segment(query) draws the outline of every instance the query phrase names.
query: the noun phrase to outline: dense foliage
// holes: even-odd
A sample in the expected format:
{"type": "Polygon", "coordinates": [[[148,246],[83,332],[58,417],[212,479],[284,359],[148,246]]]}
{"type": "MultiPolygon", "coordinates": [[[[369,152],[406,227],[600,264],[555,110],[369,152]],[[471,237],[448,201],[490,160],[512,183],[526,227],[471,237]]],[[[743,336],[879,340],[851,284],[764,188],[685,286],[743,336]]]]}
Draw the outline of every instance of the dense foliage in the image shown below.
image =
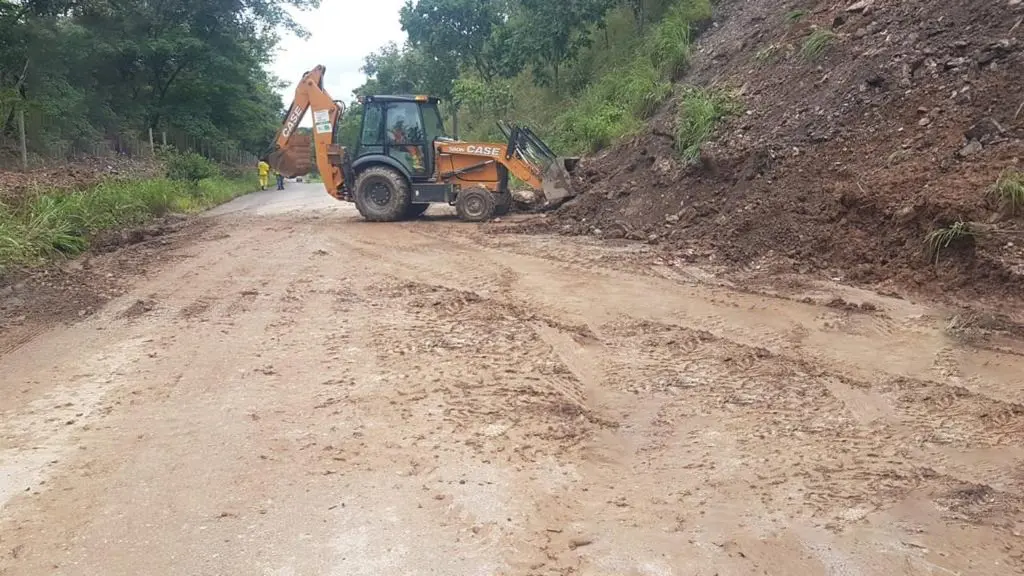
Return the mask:
{"type": "Polygon", "coordinates": [[[515,120],[531,124],[563,152],[594,151],[637,129],[672,92],[672,84],[687,68],[694,29],[712,15],[709,0],[432,0],[407,0],[400,19],[408,38],[404,46],[391,45],[368,57],[363,69],[369,80],[356,93],[430,92],[450,102],[449,116],[461,123],[459,136],[475,139],[496,139],[495,119],[515,120]]]}
{"type": "Polygon", "coordinates": [[[48,121],[30,123],[30,142],[43,147],[50,141],[95,141],[128,133],[139,137],[150,128],[183,131],[189,136],[259,153],[275,130],[282,104],[273,79],[265,71],[281,31],[303,34],[285,9],[289,6],[303,9],[317,5],[320,0],[0,0],[0,132],[13,134],[17,110],[48,121]]]}

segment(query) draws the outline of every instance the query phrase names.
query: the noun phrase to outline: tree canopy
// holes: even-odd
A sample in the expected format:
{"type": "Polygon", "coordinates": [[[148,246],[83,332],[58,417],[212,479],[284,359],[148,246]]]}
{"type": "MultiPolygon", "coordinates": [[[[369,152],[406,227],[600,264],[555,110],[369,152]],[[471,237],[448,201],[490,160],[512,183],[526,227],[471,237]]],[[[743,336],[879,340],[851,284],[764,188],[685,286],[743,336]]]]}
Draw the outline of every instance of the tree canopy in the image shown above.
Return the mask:
{"type": "Polygon", "coordinates": [[[16,109],[59,120],[35,127],[38,139],[87,140],[127,133],[140,134],[148,129],[173,128],[212,142],[225,142],[257,153],[275,130],[282,105],[275,81],[265,70],[281,33],[306,34],[295,22],[286,8],[306,9],[317,6],[320,0],[0,0],[0,130],[11,132],[16,109]]]}
{"type": "Polygon", "coordinates": [[[566,150],[579,151],[607,146],[613,139],[636,130],[671,92],[671,84],[687,69],[694,29],[711,16],[711,0],[405,0],[400,16],[407,42],[388,46],[369,56],[363,69],[368,80],[356,93],[429,92],[448,100],[451,120],[463,121],[472,139],[500,137],[493,127],[495,119],[526,121],[566,150]]]}

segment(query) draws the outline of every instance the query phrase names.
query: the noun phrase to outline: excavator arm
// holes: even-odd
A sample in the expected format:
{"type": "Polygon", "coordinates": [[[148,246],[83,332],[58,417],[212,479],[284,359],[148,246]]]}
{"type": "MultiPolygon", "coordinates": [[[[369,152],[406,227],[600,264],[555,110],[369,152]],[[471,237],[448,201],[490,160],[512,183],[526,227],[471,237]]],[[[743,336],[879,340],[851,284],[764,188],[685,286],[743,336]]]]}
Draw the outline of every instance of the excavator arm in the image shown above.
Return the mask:
{"type": "Polygon", "coordinates": [[[344,103],[333,100],[323,88],[325,66],[319,65],[304,74],[296,89],[295,96],[275,137],[274,145],[275,149],[270,155],[268,162],[276,171],[289,178],[308,174],[311,168],[308,139],[296,135],[296,131],[308,111],[313,110],[313,139],[317,167],[328,193],[338,199],[346,199],[346,183],[344,166],[345,150],[333,143],[334,130],[344,113],[344,103]]]}

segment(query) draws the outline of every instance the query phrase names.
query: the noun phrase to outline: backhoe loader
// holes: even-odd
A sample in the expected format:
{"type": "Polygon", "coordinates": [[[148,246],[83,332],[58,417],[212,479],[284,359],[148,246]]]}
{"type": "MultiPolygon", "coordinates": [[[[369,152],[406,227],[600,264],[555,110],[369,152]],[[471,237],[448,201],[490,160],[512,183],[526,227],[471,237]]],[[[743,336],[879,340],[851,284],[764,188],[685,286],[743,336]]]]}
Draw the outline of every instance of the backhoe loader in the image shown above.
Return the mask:
{"type": "Polygon", "coordinates": [[[353,202],[365,220],[383,222],[418,217],[432,204],[454,205],[459,218],[478,223],[506,213],[513,205],[509,179],[511,174],[541,194],[543,205],[554,206],[572,197],[571,175],[579,159],[558,157],[527,127],[498,123],[507,141],[503,143],[462,142],[447,136],[436,98],[428,96],[370,96],[362,99],[363,116],[357,145],[353,153],[336,143],[338,129],[345,110],[344,104],[331,98],[323,88],[324,66],[318,66],[304,75],[274,141],[275,151],[269,155],[269,164],[286,177],[299,177],[311,172],[309,141],[296,135],[296,130],[310,107],[313,112],[313,141],[316,164],[328,193],[338,200],[353,202]]]}

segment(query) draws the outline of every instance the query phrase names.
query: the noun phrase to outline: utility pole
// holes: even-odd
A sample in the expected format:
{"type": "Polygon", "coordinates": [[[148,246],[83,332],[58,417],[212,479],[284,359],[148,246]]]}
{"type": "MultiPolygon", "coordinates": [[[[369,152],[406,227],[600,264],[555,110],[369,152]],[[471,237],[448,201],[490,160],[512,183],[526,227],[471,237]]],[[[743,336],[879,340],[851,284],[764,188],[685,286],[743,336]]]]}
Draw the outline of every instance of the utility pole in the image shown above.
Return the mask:
{"type": "Polygon", "coordinates": [[[23,169],[28,170],[27,142],[26,138],[25,115],[24,110],[19,110],[18,119],[20,142],[20,147],[23,169]]]}

